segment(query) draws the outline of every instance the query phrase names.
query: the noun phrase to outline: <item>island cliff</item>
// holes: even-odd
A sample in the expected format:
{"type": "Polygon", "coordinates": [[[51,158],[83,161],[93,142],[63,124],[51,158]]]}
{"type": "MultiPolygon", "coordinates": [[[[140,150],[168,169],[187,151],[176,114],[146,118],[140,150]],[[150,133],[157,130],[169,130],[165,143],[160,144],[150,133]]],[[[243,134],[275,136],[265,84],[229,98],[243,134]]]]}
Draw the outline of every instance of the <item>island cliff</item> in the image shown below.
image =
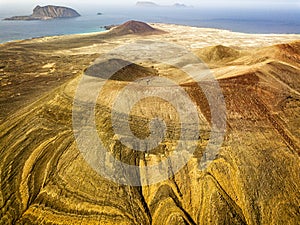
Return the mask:
{"type": "Polygon", "coordinates": [[[59,18],[71,18],[78,17],[81,15],[73,9],[66,7],[59,6],[55,6],[49,5],[42,7],[38,5],[33,9],[33,13],[29,16],[15,16],[8,18],[4,19],[7,20],[45,20],[59,18]]]}

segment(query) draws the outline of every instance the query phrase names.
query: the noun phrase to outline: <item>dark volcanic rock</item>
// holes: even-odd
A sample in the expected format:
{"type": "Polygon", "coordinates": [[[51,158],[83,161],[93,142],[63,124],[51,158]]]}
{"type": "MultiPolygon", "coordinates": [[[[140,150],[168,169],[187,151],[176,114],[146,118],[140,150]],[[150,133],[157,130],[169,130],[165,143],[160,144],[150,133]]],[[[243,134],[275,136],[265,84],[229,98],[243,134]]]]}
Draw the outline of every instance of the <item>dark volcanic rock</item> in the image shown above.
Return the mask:
{"type": "Polygon", "coordinates": [[[71,18],[78,17],[81,15],[73,9],[65,7],[59,6],[54,6],[50,5],[42,7],[38,5],[34,9],[32,15],[28,16],[16,16],[9,18],[4,19],[7,20],[43,20],[59,18],[71,18]]]}
{"type": "Polygon", "coordinates": [[[111,30],[113,28],[119,26],[117,25],[106,25],[101,28],[105,28],[107,30],[111,30]]]}

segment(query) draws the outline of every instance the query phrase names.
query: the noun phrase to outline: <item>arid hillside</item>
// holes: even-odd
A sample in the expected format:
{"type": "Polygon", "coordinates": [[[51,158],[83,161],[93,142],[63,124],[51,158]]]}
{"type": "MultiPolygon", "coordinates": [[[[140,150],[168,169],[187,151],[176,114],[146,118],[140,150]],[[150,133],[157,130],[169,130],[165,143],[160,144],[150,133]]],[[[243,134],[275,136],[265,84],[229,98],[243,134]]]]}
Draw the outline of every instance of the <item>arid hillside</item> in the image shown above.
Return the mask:
{"type": "MultiPolygon", "coordinates": [[[[163,31],[153,35],[135,33],[118,35],[108,32],[85,35],[74,35],[59,37],[48,37],[8,43],[0,45],[0,210],[0,224],[151,224],[155,225],[184,224],[247,224],[252,225],[267,224],[300,224],[300,130],[300,35],[251,35],[226,31],[161,24],[151,24],[155,29],[163,31]],[[154,117],[163,118],[166,125],[166,136],[159,146],[149,152],[140,152],[122,145],[115,134],[111,116],[114,100],[123,87],[130,86],[128,100],[136,93],[156,90],[155,84],[148,80],[140,86],[132,83],[137,79],[167,77],[178,83],[196,106],[199,118],[200,134],[197,145],[192,157],[183,168],[176,172],[171,162],[168,168],[169,179],[158,183],[140,186],[121,185],[105,178],[95,171],[85,159],[76,142],[72,120],[74,115],[74,97],[83,74],[91,79],[96,74],[100,76],[104,64],[93,62],[115,48],[127,43],[149,41],[170,42],[184,47],[206,63],[217,80],[224,96],[226,107],[226,131],[222,145],[215,159],[204,169],[199,169],[199,163],[209,142],[212,120],[210,106],[204,93],[213,91],[213,85],[207,80],[199,81],[203,90],[179,68],[159,62],[129,63],[115,59],[109,61],[114,65],[127,65],[107,79],[100,77],[106,83],[96,100],[95,119],[98,134],[107,149],[117,159],[127,164],[142,167],[151,165],[167,159],[173,154],[174,146],[179,143],[181,117],[174,107],[166,101],[156,98],[147,98],[134,106],[129,117],[130,128],[137,137],[144,139],[152,133],[148,122],[154,117]]],[[[121,179],[139,178],[141,174],[129,174],[121,168],[114,168],[114,174],[121,179]]],[[[128,115],[121,110],[115,113],[121,123],[128,115]]],[[[165,86],[172,94],[173,86],[165,86]]],[[[107,159],[102,166],[110,165],[107,159]]],[[[81,118],[86,119],[84,111],[81,118]]]]}

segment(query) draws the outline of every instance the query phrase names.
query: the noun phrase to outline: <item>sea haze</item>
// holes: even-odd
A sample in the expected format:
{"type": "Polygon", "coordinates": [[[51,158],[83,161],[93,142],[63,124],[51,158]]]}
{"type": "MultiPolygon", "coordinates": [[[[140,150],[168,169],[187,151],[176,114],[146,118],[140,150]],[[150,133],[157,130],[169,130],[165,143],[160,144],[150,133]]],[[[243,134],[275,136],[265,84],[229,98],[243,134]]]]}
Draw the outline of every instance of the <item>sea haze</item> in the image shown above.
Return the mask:
{"type": "Polygon", "coordinates": [[[11,9],[0,10],[0,43],[15,40],[25,39],[37,37],[58,35],[84,33],[103,31],[103,25],[119,24],[131,19],[149,22],[174,23],[200,27],[207,27],[225,29],[239,32],[252,33],[285,33],[300,34],[300,17],[299,8],[253,8],[249,9],[243,8],[242,9],[236,8],[217,9],[209,8],[170,8],[166,7],[156,8],[142,8],[134,7],[121,9],[113,8],[108,8],[94,7],[97,9],[90,9],[74,7],[82,16],[77,18],[67,19],[60,19],[44,21],[3,21],[3,18],[18,15],[29,15],[33,8],[18,10],[11,9]],[[104,15],[97,15],[98,11],[104,15]]]}

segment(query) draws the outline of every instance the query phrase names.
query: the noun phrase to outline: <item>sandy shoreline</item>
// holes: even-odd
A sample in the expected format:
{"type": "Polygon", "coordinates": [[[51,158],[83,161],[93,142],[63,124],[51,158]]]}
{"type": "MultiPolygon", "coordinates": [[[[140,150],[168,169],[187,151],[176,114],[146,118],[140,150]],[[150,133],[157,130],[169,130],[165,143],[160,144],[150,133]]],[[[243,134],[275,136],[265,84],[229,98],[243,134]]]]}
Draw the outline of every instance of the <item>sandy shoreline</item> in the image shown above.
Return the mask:
{"type": "MultiPolygon", "coordinates": [[[[206,28],[196,27],[185,25],[172,24],[162,23],[149,23],[154,27],[166,31],[170,34],[163,35],[157,39],[168,41],[177,42],[185,46],[193,49],[222,44],[223,45],[234,47],[242,46],[245,47],[259,47],[298,40],[300,40],[300,34],[256,34],[237,32],[226,30],[214,28],[206,28]],[[235,40],[238,38],[240,40],[235,40]]],[[[96,32],[73,34],[59,35],[55,36],[35,37],[30,39],[14,40],[2,43],[0,43],[0,46],[10,44],[22,42],[31,43],[36,42],[38,43],[48,41],[66,40],[75,38],[86,37],[104,34],[109,31],[100,31],[96,32]]]]}

